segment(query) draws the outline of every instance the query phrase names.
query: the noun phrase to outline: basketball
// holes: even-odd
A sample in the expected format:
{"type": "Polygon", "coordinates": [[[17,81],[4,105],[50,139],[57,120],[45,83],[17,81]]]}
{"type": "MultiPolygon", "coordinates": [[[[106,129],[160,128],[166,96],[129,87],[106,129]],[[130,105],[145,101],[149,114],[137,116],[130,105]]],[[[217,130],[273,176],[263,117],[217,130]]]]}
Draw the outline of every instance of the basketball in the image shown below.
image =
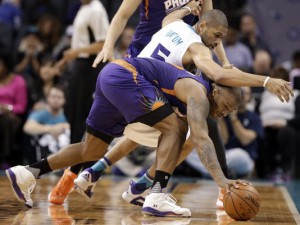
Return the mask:
{"type": "Polygon", "coordinates": [[[232,185],[230,185],[229,188],[230,191],[224,195],[224,208],[227,214],[232,218],[238,221],[244,221],[249,220],[255,217],[259,210],[261,202],[259,194],[255,188],[253,186],[249,185],[245,186],[241,185],[240,184],[238,189],[236,188],[232,185]]]}

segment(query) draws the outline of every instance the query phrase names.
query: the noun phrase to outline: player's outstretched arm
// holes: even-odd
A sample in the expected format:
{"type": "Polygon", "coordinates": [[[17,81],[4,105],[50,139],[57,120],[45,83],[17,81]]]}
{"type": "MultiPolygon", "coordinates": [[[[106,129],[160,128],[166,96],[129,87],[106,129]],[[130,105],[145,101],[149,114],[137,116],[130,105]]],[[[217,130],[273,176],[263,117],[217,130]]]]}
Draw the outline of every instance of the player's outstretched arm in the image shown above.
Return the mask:
{"type": "Polygon", "coordinates": [[[232,63],[231,65],[230,63],[225,52],[222,42],[220,44],[215,47],[214,51],[217,57],[221,64],[222,64],[223,68],[229,69],[233,67],[232,63]]]}
{"type": "Polygon", "coordinates": [[[271,78],[265,76],[248,73],[242,71],[237,69],[225,69],[221,67],[216,63],[212,59],[211,54],[209,49],[203,45],[198,43],[194,43],[187,49],[190,56],[197,67],[211,79],[217,83],[228,86],[237,87],[245,86],[256,87],[265,87],[272,93],[277,95],[282,102],[289,101],[291,95],[293,97],[293,91],[291,87],[290,88],[290,83],[285,81],[281,79],[277,79],[271,78]]]}
{"type": "Polygon", "coordinates": [[[120,36],[124,30],[129,18],[131,17],[138,7],[141,4],[142,0],[123,0],[122,4],[113,18],[109,28],[107,36],[105,42],[101,51],[97,56],[95,60],[94,59],[93,67],[96,67],[101,61],[105,62],[108,60],[113,60],[114,58],[113,52],[115,44],[117,40],[120,36]]]}
{"type": "Polygon", "coordinates": [[[191,137],[197,151],[199,157],[201,161],[205,167],[219,187],[229,189],[229,184],[234,185],[237,189],[239,186],[239,184],[245,185],[250,184],[246,181],[240,180],[230,180],[225,177],[223,173],[220,165],[218,161],[215,149],[213,143],[208,135],[208,129],[206,119],[209,113],[209,108],[210,108],[208,99],[206,96],[206,91],[201,84],[196,81],[192,79],[179,79],[175,85],[175,89],[176,97],[183,102],[187,104],[187,117],[188,123],[190,127],[191,133],[191,137]]]}

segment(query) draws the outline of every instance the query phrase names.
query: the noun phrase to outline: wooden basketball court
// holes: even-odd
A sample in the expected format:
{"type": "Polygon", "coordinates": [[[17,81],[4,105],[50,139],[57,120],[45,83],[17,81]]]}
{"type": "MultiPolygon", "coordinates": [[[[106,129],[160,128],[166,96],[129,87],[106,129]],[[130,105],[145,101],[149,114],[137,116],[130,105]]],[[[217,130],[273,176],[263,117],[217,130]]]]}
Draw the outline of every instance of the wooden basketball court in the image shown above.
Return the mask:
{"type": "MultiPolygon", "coordinates": [[[[196,224],[211,225],[216,224],[221,225],[230,224],[234,225],[239,224],[243,224],[246,222],[237,222],[228,217],[223,210],[216,210],[215,202],[218,190],[214,182],[208,181],[172,183],[170,185],[173,189],[172,193],[177,199],[179,205],[185,207],[190,208],[192,212],[192,218],[164,218],[145,216],[142,215],[138,206],[132,206],[123,201],[121,195],[128,185],[129,179],[123,179],[111,177],[106,177],[99,182],[92,199],[86,199],[77,193],[72,193],[64,205],[60,206],[51,205],[47,201],[47,196],[49,192],[59,179],[55,176],[47,176],[37,182],[37,185],[32,195],[34,203],[33,209],[28,209],[22,206],[17,202],[6,177],[0,177],[1,188],[0,197],[0,225],[6,225],[10,224],[17,225],[36,225],[47,224],[62,225],[85,224],[92,224],[133,225],[137,224],[158,225],[181,225],[196,224]]],[[[300,224],[300,217],[290,196],[284,187],[275,187],[270,184],[253,184],[260,193],[262,200],[261,209],[255,218],[245,223],[250,224],[262,224],[266,225],[285,224],[300,224]]]]}

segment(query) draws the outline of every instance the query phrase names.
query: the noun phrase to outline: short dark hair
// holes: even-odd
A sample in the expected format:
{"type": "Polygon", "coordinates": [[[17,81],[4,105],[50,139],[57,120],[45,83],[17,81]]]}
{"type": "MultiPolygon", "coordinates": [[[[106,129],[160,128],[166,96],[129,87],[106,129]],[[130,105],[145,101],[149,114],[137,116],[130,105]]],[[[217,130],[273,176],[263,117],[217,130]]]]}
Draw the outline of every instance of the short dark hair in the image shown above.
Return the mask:
{"type": "Polygon", "coordinates": [[[200,21],[205,21],[208,25],[217,26],[222,26],[226,28],[228,28],[228,21],[226,16],[222,11],[215,9],[211,10],[209,10],[203,13],[200,18],[200,21]]]}
{"type": "Polygon", "coordinates": [[[242,94],[241,87],[233,87],[227,86],[220,84],[215,83],[216,87],[227,91],[231,93],[233,96],[235,100],[239,105],[241,101],[241,99],[242,94]]]}
{"type": "MultiPolygon", "coordinates": [[[[65,89],[63,85],[59,84],[55,84],[49,89],[51,90],[52,89],[56,89],[61,91],[64,95],[66,97],[65,89]]],[[[49,95],[49,92],[48,93],[49,95]]]]}

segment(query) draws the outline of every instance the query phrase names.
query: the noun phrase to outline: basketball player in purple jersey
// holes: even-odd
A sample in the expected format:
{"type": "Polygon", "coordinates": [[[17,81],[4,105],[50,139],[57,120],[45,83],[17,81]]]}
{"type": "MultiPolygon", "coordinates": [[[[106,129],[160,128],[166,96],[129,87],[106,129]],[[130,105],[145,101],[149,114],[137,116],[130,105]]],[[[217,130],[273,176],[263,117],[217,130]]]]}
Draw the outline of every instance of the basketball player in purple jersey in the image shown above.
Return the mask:
{"type": "MultiPolygon", "coordinates": [[[[166,0],[165,1],[159,0],[124,0],[118,11],[112,20],[103,49],[95,61],[94,66],[95,66],[99,63],[96,63],[97,59],[102,60],[101,57],[102,53],[105,57],[105,59],[113,60],[113,51],[116,41],[123,31],[129,18],[139,6],[140,8],[140,22],[136,30],[131,44],[127,53],[129,57],[136,57],[144,47],[150,40],[153,34],[161,28],[161,23],[164,17],[169,13],[180,8],[191,0],[182,0],[178,1],[166,0]]],[[[48,200],[54,204],[62,204],[73,187],[73,181],[81,170],[91,165],[76,165],[66,170],[63,176],[53,190],[49,193],[48,200]]],[[[188,15],[183,19],[190,24],[193,24],[195,19],[195,15],[199,15],[201,9],[199,5],[202,4],[202,1],[192,1],[189,3],[192,13],[188,15]]],[[[211,4],[211,0],[206,0],[203,9],[212,7],[211,4]]],[[[127,145],[126,148],[130,148],[132,147],[127,145]]],[[[132,141],[129,145],[135,143],[132,141]]]]}
{"type": "MultiPolygon", "coordinates": [[[[151,41],[143,50],[139,56],[144,57],[151,57],[179,65],[189,66],[193,62],[197,67],[207,71],[207,75],[212,79],[217,79],[221,81],[216,75],[223,75],[222,82],[228,85],[238,86],[249,85],[266,85],[268,81],[265,76],[256,76],[253,74],[247,74],[237,70],[227,70],[220,67],[211,60],[211,54],[209,48],[213,48],[219,44],[222,36],[226,35],[228,23],[224,14],[218,10],[212,10],[204,13],[199,23],[193,27],[188,25],[179,19],[176,15],[184,16],[184,10],[177,10],[166,17],[163,22],[165,26],[153,36],[151,41]],[[202,65],[203,63],[211,66],[208,68],[202,65]],[[197,48],[197,51],[193,50],[197,48]]],[[[124,156],[125,150],[130,148],[124,148],[120,151],[113,152],[119,147],[110,150],[103,159],[89,169],[85,171],[75,180],[75,184],[84,191],[82,193],[86,196],[91,197],[93,187],[104,169],[124,156]]],[[[151,186],[151,176],[154,177],[155,167],[153,171],[152,167],[137,183],[130,182],[130,186],[127,191],[123,193],[122,197],[127,201],[133,204],[142,205],[143,198],[146,193],[145,190],[151,186]]],[[[153,147],[157,145],[144,144],[145,140],[142,142],[146,135],[153,137],[155,130],[144,127],[141,133],[140,124],[137,130],[136,124],[130,124],[126,129],[124,133],[126,137],[136,142],[153,147]],[[130,136],[128,132],[129,126],[133,132],[135,128],[135,134],[130,136]]],[[[183,156],[188,154],[188,149],[184,148],[182,153],[185,152],[183,156]]],[[[283,90],[286,89],[286,87],[282,86],[283,90]]],[[[181,161],[186,157],[181,157],[181,161]]],[[[157,135],[156,140],[158,139],[159,135],[157,135]]]]}
{"type": "Polygon", "coordinates": [[[247,182],[239,180],[230,180],[225,177],[218,162],[212,141],[209,137],[205,118],[209,115],[215,118],[225,116],[237,108],[241,98],[240,89],[221,86],[209,82],[184,70],[183,68],[152,59],[134,58],[123,59],[116,60],[106,66],[99,75],[97,81],[94,101],[86,122],[87,126],[85,137],[83,142],[70,145],[45,159],[28,166],[15,166],[5,171],[7,175],[18,200],[29,207],[34,206],[30,195],[35,186],[37,178],[46,173],[82,161],[83,158],[93,160],[104,155],[109,145],[114,138],[122,135],[125,127],[130,123],[139,122],[155,128],[162,133],[157,150],[156,170],[151,192],[146,198],[142,210],[143,214],[157,216],[169,216],[188,217],[192,214],[189,209],[178,206],[171,195],[164,192],[169,180],[178,160],[189,124],[191,131],[191,136],[201,159],[215,181],[220,187],[228,189],[230,184],[238,188],[239,184],[246,186],[247,182]],[[177,107],[181,114],[186,115],[187,123],[173,111],[173,107],[177,107]]]}

